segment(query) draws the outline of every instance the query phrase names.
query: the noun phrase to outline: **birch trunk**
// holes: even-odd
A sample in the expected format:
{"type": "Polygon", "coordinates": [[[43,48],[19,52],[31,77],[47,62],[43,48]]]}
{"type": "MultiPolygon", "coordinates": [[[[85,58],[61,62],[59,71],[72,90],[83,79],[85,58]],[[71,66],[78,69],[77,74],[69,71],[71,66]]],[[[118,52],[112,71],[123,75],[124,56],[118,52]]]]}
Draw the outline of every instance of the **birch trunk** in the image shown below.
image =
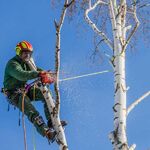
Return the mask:
{"type": "Polygon", "coordinates": [[[128,150],[128,146],[126,132],[126,86],[125,67],[125,52],[123,49],[123,45],[125,40],[126,34],[125,28],[126,10],[126,2],[125,0],[121,0],[118,12],[116,9],[116,1],[114,0],[110,0],[111,5],[110,6],[110,15],[112,19],[111,21],[112,23],[113,36],[114,44],[114,54],[113,58],[114,74],[114,87],[115,91],[114,94],[114,98],[115,102],[113,107],[114,115],[114,130],[112,133],[113,141],[112,139],[113,146],[115,150],[128,150]]]}
{"type": "Polygon", "coordinates": [[[114,113],[114,131],[113,133],[114,141],[113,145],[115,150],[119,150],[119,149],[123,150],[127,150],[127,145],[126,128],[126,88],[125,71],[125,53],[120,54],[121,49],[119,42],[117,46],[119,48],[115,49],[114,58],[114,85],[115,91],[114,96],[115,102],[113,107],[114,113]]]}
{"type": "MultiPolygon", "coordinates": [[[[42,83],[41,83],[39,84],[38,85],[38,86],[41,91],[42,92],[48,107],[49,113],[50,113],[53,125],[54,128],[57,133],[56,140],[59,146],[59,149],[62,150],[68,150],[67,142],[66,139],[65,135],[64,130],[62,127],[60,120],[59,115],[56,111],[56,107],[53,99],[51,95],[49,90],[46,85],[42,85],[42,83]]],[[[28,63],[30,67],[32,70],[36,70],[36,67],[34,62],[33,59],[28,63]]]]}

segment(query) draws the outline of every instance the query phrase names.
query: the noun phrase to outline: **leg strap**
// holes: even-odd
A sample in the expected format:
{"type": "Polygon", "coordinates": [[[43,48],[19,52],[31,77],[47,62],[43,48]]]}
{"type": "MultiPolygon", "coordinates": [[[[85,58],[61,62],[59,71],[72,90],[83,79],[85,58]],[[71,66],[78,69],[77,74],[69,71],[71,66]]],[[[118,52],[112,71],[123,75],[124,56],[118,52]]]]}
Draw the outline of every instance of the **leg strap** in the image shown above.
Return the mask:
{"type": "Polygon", "coordinates": [[[34,118],[34,122],[39,126],[43,125],[44,123],[44,121],[42,117],[40,116],[38,116],[34,118]]]}

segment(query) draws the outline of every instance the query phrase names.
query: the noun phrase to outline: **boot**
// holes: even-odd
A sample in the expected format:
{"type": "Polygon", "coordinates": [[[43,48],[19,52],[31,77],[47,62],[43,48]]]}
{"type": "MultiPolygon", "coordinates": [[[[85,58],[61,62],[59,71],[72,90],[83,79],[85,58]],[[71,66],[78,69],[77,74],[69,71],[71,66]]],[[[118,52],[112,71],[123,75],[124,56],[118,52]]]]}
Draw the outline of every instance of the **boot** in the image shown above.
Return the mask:
{"type": "MultiPolygon", "coordinates": [[[[47,124],[49,128],[53,128],[53,127],[51,119],[49,119],[47,123],[47,124]]],[[[67,122],[63,120],[60,121],[62,126],[63,127],[67,125],[67,122]]]]}
{"type": "Polygon", "coordinates": [[[38,116],[34,118],[34,124],[37,130],[42,136],[47,138],[49,142],[51,142],[55,140],[55,138],[56,132],[52,129],[49,128],[45,123],[42,117],[43,116],[38,116]]]}

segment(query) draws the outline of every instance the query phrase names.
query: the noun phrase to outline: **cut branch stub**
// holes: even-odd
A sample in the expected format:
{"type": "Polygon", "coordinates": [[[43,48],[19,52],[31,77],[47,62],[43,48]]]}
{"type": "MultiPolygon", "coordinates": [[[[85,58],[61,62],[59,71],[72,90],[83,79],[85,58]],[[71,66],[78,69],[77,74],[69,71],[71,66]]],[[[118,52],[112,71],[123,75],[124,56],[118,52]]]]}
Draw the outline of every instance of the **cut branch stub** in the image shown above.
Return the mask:
{"type": "Polygon", "coordinates": [[[56,30],[58,30],[59,26],[55,18],[54,22],[56,30]]]}
{"type": "Polygon", "coordinates": [[[76,1],[74,0],[73,0],[69,3],[64,5],[64,7],[68,8],[69,7],[76,1]]]}

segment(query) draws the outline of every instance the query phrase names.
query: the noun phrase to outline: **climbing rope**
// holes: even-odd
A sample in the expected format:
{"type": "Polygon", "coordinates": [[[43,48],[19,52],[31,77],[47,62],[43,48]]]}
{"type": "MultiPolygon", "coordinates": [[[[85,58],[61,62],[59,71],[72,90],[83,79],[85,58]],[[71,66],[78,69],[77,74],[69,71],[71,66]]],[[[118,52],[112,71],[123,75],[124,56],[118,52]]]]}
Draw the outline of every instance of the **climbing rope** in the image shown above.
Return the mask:
{"type": "Polygon", "coordinates": [[[23,92],[22,103],[22,122],[24,135],[24,144],[25,150],[27,150],[27,145],[26,134],[26,130],[24,116],[24,103],[26,92],[26,91],[23,92]]]}
{"type": "MultiPolygon", "coordinates": [[[[39,80],[35,80],[35,81],[31,83],[25,87],[25,91],[23,92],[22,103],[22,122],[24,134],[24,142],[25,150],[27,150],[27,145],[26,134],[26,130],[24,116],[24,102],[26,94],[28,91],[30,87],[31,89],[32,85],[34,89],[33,90],[33,100],[35,100],[35,84],[33,83],[35,83],[39,80]]],[[[35,139],[34,134],[33,136],[33,142],[34,150],[36,150],[35,139]]]]}
{"type": "Polygon", "coordinates": [[[35,135],[35,129],[33,125],[32,130],[32,139],[33,145],[33,149],[36,150],[36,146],[35,135]]]}

